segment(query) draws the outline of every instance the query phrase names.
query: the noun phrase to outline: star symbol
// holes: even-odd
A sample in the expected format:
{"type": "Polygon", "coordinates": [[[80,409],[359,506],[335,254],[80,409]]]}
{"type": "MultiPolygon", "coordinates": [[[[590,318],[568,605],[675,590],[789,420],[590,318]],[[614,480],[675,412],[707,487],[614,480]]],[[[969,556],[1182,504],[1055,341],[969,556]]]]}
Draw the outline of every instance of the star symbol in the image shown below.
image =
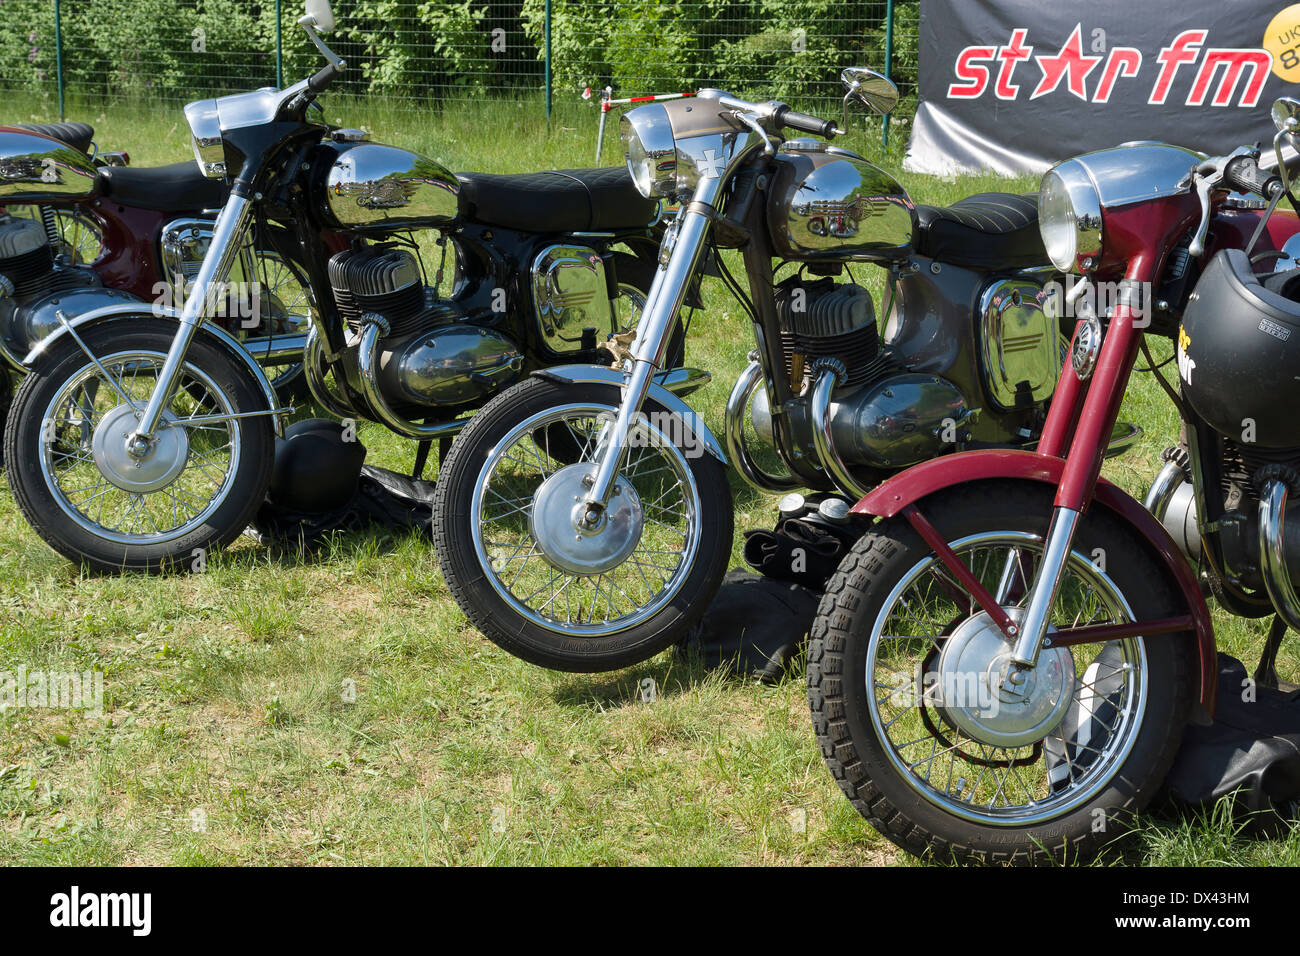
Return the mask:
{"type": "Polygon", "coordinates": [[[1076,25],[1070,37],[1055,56],[1038,56],[1034,57],[1043,75],[1042,79],[1030,97],[1031,100],[1052,92],[1057,89],[1063,77],[1068,74],[1068,87],[1070,92],[1079,98],[1086,101],[1085,79],[1102,59],[1100,55],[1084,56],[1082,48],[1081,23],[1076,25]]]}
{"type": "Polygon", "coordinates": [[[704,150],[701,158],[697,165],[702,177],[707,179],[718,178],[726,164],[726,160],[718,155],[717,150],[711,148],[704,150]]]}

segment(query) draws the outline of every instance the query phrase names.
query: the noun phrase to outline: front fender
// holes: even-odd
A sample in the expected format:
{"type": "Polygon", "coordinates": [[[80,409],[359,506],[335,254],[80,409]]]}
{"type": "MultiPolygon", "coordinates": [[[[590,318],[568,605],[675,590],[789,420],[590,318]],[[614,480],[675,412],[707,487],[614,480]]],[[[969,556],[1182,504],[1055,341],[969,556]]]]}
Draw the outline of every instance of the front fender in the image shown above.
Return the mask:
{"type": "MultiPolygon", "coordinates": [[[[995,449],[965,452],[936,458],[903,471],[877,486],[851,509],[853,513],[889,518],[936,492],[966,482],[993,479],[1032,481],[1055,486],[1060,483],[1065,464],[1064,459],[1023,451],[995,449]]],[[[1159,522],[1135,499],[1106,479],[1098,479],[1094,500],[1136,530],[1160,559],[1181,592],[1195,623],[1199,662],[1199,700],[1207,717],[1214,714],[1217,687],[1217,648],[1211,617],[1191,565],[1159,522]]]]}
{"type": "MultiPolygon", "coordinates": [[[[92,310],[71,319],[68,326],[61,326],[37,343],[23,359],[23,366],[29,369],[57,342],[68,336],[71,328],[79,333],[92,327],[111,322],[127,322],[142,318],[163,318],[179,323],[180,315],[175,309],[158,306],[143,307],[137,303],[125,303],[92,310]]],[[[279,407],[275,391],[264,371],[234,337],[218,326],[205,322],[199,326],[198,333],[216,342],[253,377],[262,393],[268,410],[279,407]]],[[[283,429],[280,416],[273,416],[276,435],[282,435],[283,429]]]]}
{"type": "MultiPolygon", "coordinates": [[[[691,432],[693,438],[699,441],[709,453],[725,466],[727,461],[721,444],[703,421],[670,387],[680,387],[692,391],[709,381],[708,373],[689,369],[673,369],[658,373],[654,376],[648,395],[680,418],[691,432]]],[[[533,372],[535,376],[558,382],[571,383],[591,382],[623,387],[626,378],[621,371],[603,366],[577,364],[551,367],[533,372]]]]}

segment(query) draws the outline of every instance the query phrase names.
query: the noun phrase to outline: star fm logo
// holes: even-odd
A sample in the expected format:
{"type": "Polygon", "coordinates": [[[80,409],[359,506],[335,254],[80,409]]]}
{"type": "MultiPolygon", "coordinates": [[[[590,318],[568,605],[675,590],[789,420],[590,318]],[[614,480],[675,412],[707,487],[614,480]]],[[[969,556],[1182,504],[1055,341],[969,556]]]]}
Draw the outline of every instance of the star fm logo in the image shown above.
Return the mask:
{"type": "MultiPolygon", "coordinates": [[[[1136,47],[1113,46],[1106,50],[1104,38],[1085,52],[1081,22],[1057,52],[1034,55],[1034,47],[1028,44],[1028,29],[1014,28],[1008,43],[1001,46],[966,46],[955,59],[954,71],[958,81],[949,85],[947,95],[951,99],[976,99],[991,89],[999,100],[1017,100],[1025,90],[1030,101],[1063,89],[1080,100],[1101,103],[1108,102],[1118,82],[1137,78],[1141,74],[1145,55],[1136,47]],[[1032,59],[1040,74],[1035,81],[1028,67],[1016,69],[1032,59]],[[1092,77],[1091,95],[1087,85],[1092,77]]],[[[1164,105],[1182,68],[1192,77],[1186,101],[1187,106],[1203,106],[1218,76],[1211,104],[1218,107],[1230,106],[1239,85],[1243,87],[1237,105],[1246,109],[1257,106],[1273,64],[1272,54],[1266,49],[1205,47],[1208,30],[1191,28],[1180,33],[1154,57],[1158,72],[1147,98],[1148,105],[1164,105]]]]}

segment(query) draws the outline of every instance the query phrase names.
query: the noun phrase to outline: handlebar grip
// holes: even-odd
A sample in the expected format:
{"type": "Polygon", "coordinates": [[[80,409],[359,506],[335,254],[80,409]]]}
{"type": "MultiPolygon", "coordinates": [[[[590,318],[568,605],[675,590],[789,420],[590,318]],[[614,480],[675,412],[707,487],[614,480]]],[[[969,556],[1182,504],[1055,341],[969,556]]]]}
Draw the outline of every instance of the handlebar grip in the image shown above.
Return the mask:
{"type": "Polygon", "coordinates": [[[1261,169],[1255,159],[1249,156],[1243,156],[1229,163],[1224,172],[1224,179],[1228,185],[1238,191],[1261,196],[1270,200],[1283,188],[1280,178],[1261,169]]]}
{"type": "Polygon", "coordinates": [[[813,115],[801,113],[785,107],[777,111],[776,119],[781,124],[787,127],[827,138],[833,137],[838,130],[838,124],[833,120],[823,120],[813,115]]]}
{"type": "Polygon", "coordinates": [[[312,94],[319,94],[329,87],[338,74],[340,70],[331,62],[319,71],[308,80],[307,86],[312,94]]]}

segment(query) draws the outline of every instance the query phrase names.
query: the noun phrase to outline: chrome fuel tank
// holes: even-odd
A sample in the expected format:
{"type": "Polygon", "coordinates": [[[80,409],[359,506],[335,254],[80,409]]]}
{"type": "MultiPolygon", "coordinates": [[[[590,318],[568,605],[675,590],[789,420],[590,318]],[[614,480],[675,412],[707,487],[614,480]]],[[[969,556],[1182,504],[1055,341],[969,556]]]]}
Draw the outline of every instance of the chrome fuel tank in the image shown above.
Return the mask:
{"type": "Polygon", "coordinates": [[[62,200],[77,200],[91,196],[95,190],[96,171],[94,165],[85,154],[58,140],[33,132],[0,127],[0,203],[35,203],[62,200]]]}
{"type": "Polygon", "coordinates": [[[777,170],[768,207],[769,230],[776,255],[793,260],[872,260],[900,258],[910,251],[916,224],[916,207],[901,184],[893,176],[853,153],[812,139],[798,139],[785,143],[776,159],[777,170]]]}
{"type": "Polygon", "coordinates": [[[382,232],[398,229],[414,229],[446,226],[455,219],[458,209],[459,183],[455,175],[433,160],[402,148],[368,142],[322,144],[321,149],[329,151],[331,157],[323,163],[323,173],[313,187],[324,223],[336,229],[382,232]]]}

